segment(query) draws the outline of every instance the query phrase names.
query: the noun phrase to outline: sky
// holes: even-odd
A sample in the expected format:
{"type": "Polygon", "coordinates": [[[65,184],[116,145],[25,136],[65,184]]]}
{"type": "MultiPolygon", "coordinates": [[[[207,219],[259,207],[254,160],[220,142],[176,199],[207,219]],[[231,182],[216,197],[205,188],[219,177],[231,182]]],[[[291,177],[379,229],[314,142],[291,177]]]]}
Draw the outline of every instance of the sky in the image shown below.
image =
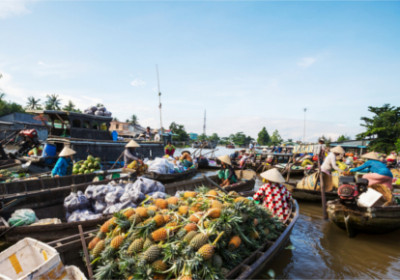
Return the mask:
{"type": "Polygon", "coordinates": [[[163,126],[167,127],[172,122],[183,124],[188,132],[202,133],[205,109],[207,113],[206,132],[226,136],[241,131],[255,138],[264,125],[270,135],[276,128],[284,139],[315,141],[322,135],[336,140],[339,135],[353,137],[363,131],[360,118],[369,115],[368,106],[381,106],[386,103],[400,107],[400,1],[120,1],[82,1],[0,0],[0,89],[7,94],[5,99],[26,105],[27,97],[34,96],[44,102],[47,94],[58,94],[64,105],[71,99],[81,110],[101,102],[122,122],[134,113],[143,126],[160,127],[156,66],[159,68],[163,126]]]}

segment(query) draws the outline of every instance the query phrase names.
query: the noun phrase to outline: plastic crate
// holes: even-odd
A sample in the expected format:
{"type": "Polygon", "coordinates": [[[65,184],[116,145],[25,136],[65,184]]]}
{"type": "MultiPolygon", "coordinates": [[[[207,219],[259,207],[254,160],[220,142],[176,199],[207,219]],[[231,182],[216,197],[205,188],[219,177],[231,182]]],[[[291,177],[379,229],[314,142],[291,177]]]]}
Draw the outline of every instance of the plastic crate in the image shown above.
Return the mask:
{"type": "Polygon", "coordinates": [[[13,279],[23,280],[32,279],[55,279],[64,274],[64,267],[57,251],[46,244],[31,238],[26,238],[0,253],[0,279],[4,279],[8,280],[13,279]]]}

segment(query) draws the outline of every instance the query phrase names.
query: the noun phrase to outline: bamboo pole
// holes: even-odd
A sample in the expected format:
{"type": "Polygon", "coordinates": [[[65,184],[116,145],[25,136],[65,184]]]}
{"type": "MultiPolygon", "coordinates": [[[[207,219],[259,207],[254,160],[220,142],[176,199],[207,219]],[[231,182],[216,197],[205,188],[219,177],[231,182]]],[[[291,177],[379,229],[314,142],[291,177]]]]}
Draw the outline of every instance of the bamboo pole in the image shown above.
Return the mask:
{"type": "MultiPolygon", "coordinates": [[[[323,174],[321,169],[320,156],[323,151],[321,148],[320,154],[318,156],[318,163],[319,177],[321,189],[321,198],[323,213],[323,217],[326,221],[328,218],[326,207],[326,203],[325,188],[323,180],[323,174]]],[[[317,182],[316,183],[317,185],[317,182]]]]}
{"type": "Polygon", "coordinates": [[[86,243],[83,232],[82,225],[78,225],[79,232],[82,245],[82,246],[84,253],[87,267],[89,278],[89,279],[93,279],[93,273],[91,265],[88,251],[86,243]]]}

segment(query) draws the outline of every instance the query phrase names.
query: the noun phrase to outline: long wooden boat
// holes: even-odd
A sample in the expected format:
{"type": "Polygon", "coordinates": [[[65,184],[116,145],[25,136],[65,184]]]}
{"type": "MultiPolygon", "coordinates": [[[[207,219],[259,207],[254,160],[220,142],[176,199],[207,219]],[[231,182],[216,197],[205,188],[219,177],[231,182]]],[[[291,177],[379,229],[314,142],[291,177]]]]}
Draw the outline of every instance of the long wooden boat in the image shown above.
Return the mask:
{"type": "MultiPolygon", "coordinates": [[[[23,226],[11,228],[4,226],[0,226],[0,238],[3,237],[6,241],[13,242],[17,241],[25,237],[32,237],[45,242],[60,238],[66,237],[70,235],[78,233],[77,224],[81,224],[85,230],[95,229],[98,224],[104,221],[106,216],[99,219],[79,222],[74,222],[70,223],[64,222],[60,224],[33,226],[23,226]]],[[[64,191],[59,193],[55,197],[53,193],[39,195],[19,203],[17,208],[29,208],[33,209],[39,218],[58,218],[65,221],[65,213],[63,203],[66,196],[73,190],[85,190],[87,186],[95,184],[103,184],[113,180],[111,179],[94,182],[89,182],[73,186],[60,187],[64,191]]],[[[170,195],[175,195],[177,191],[182,191],[193,190],[200,186],[206,186],[214,188],[213,182],[218,183],[218,176],[204,177],[199,179],[182,181],[165,185],[165,192],[170,195]]],[[[255,182],[254,178],[249,180],[243,180],[237,183],[223,188],[227,191],[248,191],[253,190],[255,182]]],[[[17,209],[13,203],[10,203],[7,209],[3,209],[2,215],[8,216],[17,209]]],[[[242,172],[242,177],[248,178],[252,175],[248,172],[242,172]]]]}
{"type": "MultiPolygon", "coordinates": [[[[312,190],[300,189],[295,186],[296,185],[289,184],[285,184],[286,188],[290,191],[294,199],[301,201],[314,202],[321,202],[321,191],[319,190],[312,190]]],[[[325,196],[327,201],[329,200],[333,200],[338,198],[337,192],[336,191],[332,191],[330,192],[325,192],[325,196]]]]}
{"type": "MultiPolygon", "coordinates": [[[[291,175],[304,175],[305,168],[300,166],[292,166],[290,172],[291,175]]],[[[288,170],[286,167],[287,164],[285,163],[279,163],[281,164],[277,164],[273,167],[276,167],[282,174],[283,175],[287,174],[288,170]]]]}
{"type": "Polygon", "coordinates": [[[400,229],[400,205],[394,205],[382,207],[383,206],[375,207],[359,207],[356,205],[343,204],[339,199],[327,202],[327,210],[329,219],[338,226],[346,230],[349,237],[354,237],[358,232],[373,233],[384,233],[400,229]]]}
{"type": "MultiPolygon", "coordinates": [[[[228,273],[225,279],[254,279],[259,273],[263,271],[268,264],[285,248],[295,224],[299,217],[299,207],[297,201],[293,199],[292,204],[292,210],[290,218],[286,222],[286,228],[277,240],[273,242],[269,241],[265,243],[242,262],[228,273]]],[[[64,264],[73,265],[78,266],[81,270],[86,272],[86,268],[79,253],[82,249],[81,241],[79,235],[74,235],[58,240],[53,241],[48,244],[56,249],[59,253],[64,264]]],[[[87,244],[93,237],[96,234],[97,230],[94,230],[84,233],[84,238],[87,244]]],[[[250,195],[255,192],[251,192],[251,194],[247,193],[244,195],[250,195]]]]}
{"type": "Polygon", "coordinates": [[[165,174],[153,172],[146,172],[144,176],[147,178],[159,181],[162,183],[169,183],[186,179],[190,178],[196,175],[197,171],[197,168],[191,168],[181,173],[165,174]]]}

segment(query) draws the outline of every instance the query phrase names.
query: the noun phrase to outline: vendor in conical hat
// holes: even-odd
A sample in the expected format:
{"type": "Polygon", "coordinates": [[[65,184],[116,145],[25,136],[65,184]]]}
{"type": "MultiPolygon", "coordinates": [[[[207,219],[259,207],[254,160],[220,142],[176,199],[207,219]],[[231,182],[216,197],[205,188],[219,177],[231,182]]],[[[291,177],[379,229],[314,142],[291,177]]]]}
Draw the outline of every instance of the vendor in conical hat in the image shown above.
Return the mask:
{"type": "Polygon", "coordinates": [[[76,152],[72,149],[66,146],[65,146],[61,152],[59,154],[59,158],[56,163],[52,171],[52,176],[55,177],[70,175],[72,174],[73,160],[73,156],[76,152]]]}
{"type": "Polygon", "coordinates": [[[258,190],[254,195],[253,198],[256,201],[263,204],[271,213],[282,221],[287,220],[290,210],[291,193],[289,192],[283,184],[285,180],[279,171],[275,168],[262,172],[260,175],[265,183],[258,190]]]}
{"type": "Polygon", "coordinates": [[[142,164],[142,155],[139,154],[136,150],[136,148],[139,148],[140,146],[136,141],[132,140],[131,140],[125,145],[124,156],[124,161],[125,167],[129,165],[131,162],[136,161],[142,164]]]}
{"type": "Polygon", "coordinates": [[[229,185],[237,182],[237,178],[233,167],[229,155],[226,155],[218,157],[218,159],[221,163],[221,168],[218,172],[218,177],[221,181],[220,185],[223,186],[227,186],[229,185]]]}
{"type": "Polygon", "coordinates": [[[393,175],[388,167],[383,163],[379,159],[379,155],[375,152],[370,152],[361,156],[363,158],[368,160],[362,165],[356,168],[350,169],[351,172],[358,172],[360,171],[365,172],[369,173],[362,176],[369,181],[368,185],[379,184],[383,184],[391,190],[392,190],[392,183],[393,175]]]}
{"type": "Polygon", "coordinates": [[[345,153],[344,149],[340,146],[336,146],[336,147],[330,149],[330,153],[328,155],[324,160],[321,166],[321,171],[328,175],[330,175],[332,170],[340,171],[338,172],[343,171],[337,166],[336,161],[341,158],[342,158],[345,153]]]}

